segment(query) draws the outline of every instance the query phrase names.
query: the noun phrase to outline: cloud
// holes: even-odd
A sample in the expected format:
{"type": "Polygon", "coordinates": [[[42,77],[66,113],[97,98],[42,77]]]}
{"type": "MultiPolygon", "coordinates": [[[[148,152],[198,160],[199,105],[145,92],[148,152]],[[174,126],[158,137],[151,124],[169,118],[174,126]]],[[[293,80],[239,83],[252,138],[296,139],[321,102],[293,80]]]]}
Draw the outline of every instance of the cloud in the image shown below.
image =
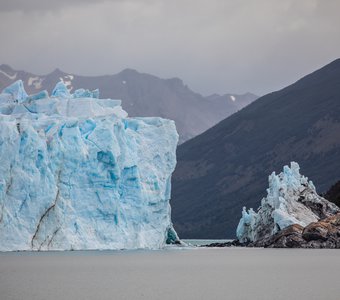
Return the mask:
{"type": "Polygon", "coordinates": [[[255,1],[205,0],[168,1],[162,0],[106,0],[95,1],[85,0],[52,2],[40,0],[25,1],[13,0],[5,4],[1,2],[0,25],[1,46],[0,55],[2,62],[10,64],[17,68],[39,73],[46,73],[58,67],[68,72],[89,75],[114,73],[128,67],[163,77],[180,77],[193,89],[204,94],[249,91],[261,94],[280,88],[334,59],[339,55],[340,43],[340,23],[337,13],[340,8],[339,2],[334,0],[323,1],[311,0],[259,0],[255,1]]]}
{"type": "MultiPolygon", "coordinates": [[[[51,0],[6,0],[0,2],[0,11],[22,11],[26,12],[39,11],[44,11],[44,10],[48,11],[68,7],[100,3],[101,2],[122,2],[125,0],[66,0],[57,0],[59,1],[51,0]]],[[[134,1],[130,0],[128,1],[134,1]]]]}

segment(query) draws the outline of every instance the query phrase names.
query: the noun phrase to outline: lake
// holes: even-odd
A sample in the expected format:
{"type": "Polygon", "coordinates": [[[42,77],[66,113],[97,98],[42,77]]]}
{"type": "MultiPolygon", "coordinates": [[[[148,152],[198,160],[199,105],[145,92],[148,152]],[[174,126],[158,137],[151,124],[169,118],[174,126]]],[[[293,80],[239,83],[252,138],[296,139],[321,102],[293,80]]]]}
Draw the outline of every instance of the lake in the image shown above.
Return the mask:
{"type": "Polygon", "coordinates": [[[250,299],[266,300],[293,299],[340,299],[340,250],[272,249],[229,248],[171,248],[155,251],[148,250],[126,251],[96,251],[0,253],[0,300],[91,299],[101,300],[114,299],[250,299]]]}

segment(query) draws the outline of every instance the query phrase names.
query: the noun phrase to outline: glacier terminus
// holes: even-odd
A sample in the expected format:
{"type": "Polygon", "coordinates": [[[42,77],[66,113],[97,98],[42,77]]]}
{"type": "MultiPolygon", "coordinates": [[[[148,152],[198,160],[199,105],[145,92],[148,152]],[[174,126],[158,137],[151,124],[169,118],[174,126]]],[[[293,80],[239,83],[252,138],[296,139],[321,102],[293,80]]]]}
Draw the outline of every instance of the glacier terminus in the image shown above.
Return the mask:
{"type": "Polygon", "coordinates": [[[29,250],[130,249],[144,248],[155,249],[162,248],[169,239],[173,240],[178,238],[172,226],[170,204],[171,176],[176,164],[176,151],[178,136],[174,121],[156,117],[142,118],[129,118],[126,112],[122,109],[120,100],[100,99],[98,90],[92,91],[81,89],[70,94],[63,82],[59,82],[50,96],[46,90],[34,95],[27,95],[21,81],[17,81],[0,93],[0,251],[29,250]]]}

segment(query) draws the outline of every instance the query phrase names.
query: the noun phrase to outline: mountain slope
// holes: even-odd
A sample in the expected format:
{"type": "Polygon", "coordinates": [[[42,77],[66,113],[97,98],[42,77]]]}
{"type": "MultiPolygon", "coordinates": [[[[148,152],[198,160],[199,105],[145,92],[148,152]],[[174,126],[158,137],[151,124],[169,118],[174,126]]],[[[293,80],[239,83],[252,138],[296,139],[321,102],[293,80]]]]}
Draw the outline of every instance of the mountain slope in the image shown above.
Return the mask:
{"type": "Polygon", "coordinates": [[[338,181],[333,185],[332,185],[330,189],[325,193],[324,197],[328,200],[334,203],[338,206],[340,207],[340,181],[338,181]]]}
{"type": "Polygon", "coordinates": [[[234,237],[243,206],[257,208],[267,185],[268,176],[273,170],[277,171],[291,161],[298,161],[301,167],[301,172],[314,181],[318,192],[325,192],[340,174],[340,58],[282,90],[264,96],[197,137],[179,146],[177,153],[178,164],[173,177],[172,211],[174,224],[181,238],[229,238],[234,237]]]}
{"type": "Polygon", "coordinates": [[[71,91],[79,88],[94,89],[99,88],[101,98],[106,98],[121,99],[123,108],[128,112],[130,116],[140,116],[144,117],[153,116],[158,116],[170,119],[175,120],[177,129],[180,135],[180,142],[187,140],[203,132],[217,123],[226,117],[237,111],[257,98],[257,96],[249,93],[242,95],[235,95],[227,94],[222,96],[218,95],[213,95],[208,97],[204,97],[199,94],[192,91],[178,78],[166,79],[161,79],[155,76],[138,72],[134,70],[127,69],[115,75],[95,76],[97,77],[85,76],[81,76],[65,73],[58,69],[44,76],[40,76],[22,71],[17,71],[6,65],[0,65],[0,90],[19,79],[23,80],[25,88],[29,94],[35,93],[43,88],[51,92],[58,80],[63,80],[71,91]]]}

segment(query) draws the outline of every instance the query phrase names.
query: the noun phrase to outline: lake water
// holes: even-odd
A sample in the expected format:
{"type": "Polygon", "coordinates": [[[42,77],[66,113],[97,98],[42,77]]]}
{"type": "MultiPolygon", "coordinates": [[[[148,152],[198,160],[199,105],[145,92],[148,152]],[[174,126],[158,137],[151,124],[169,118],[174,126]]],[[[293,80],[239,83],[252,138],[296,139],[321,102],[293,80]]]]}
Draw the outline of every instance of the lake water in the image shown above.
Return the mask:
{"type": "Polygon", "coordinates": [[[261,300],[314,299],[340,299],[340,250],[266,249],[234,248],[194,248],[170,248],[158,251],[96,251],[0,253],[0,299],[4,300],[91,299],[99,300],[114,299],[225,299],[257,299],[261,300]]]}
{"type": "Polygon", "coordinates": [[[223,243],[228,242],[233,240],[231,239],[227,239],[223,240],[221,239],[217,240],[209,239],[185,239],[181,240],[183,241],[189,245],[196,246],[201,246],[210,244],[215,243],[223,243]]]}

